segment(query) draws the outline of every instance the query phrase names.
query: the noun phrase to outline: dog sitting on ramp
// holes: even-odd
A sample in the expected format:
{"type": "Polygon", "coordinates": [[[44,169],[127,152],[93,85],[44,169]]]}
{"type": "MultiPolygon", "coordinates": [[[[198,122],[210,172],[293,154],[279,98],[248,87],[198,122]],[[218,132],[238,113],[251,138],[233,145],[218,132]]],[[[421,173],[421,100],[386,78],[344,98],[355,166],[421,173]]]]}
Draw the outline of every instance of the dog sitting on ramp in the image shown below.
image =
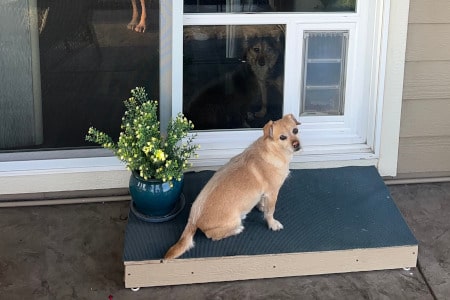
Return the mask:
{"type": "Polygon", "coordinates": [[[301,148],[298,136],[298,127],[299,123],[291,113],[276,121],[270,121],[263,127],[263,135],[240,154],[234,157],[230,161],[217,171],[201,191],[194,202],[191,209],[187,224],[178,242],[170,248],[163,259],[173,259],[178,257],[194,246],[193,238],[197,229],[203,231],[205,235],[213,240],[218,240],[241,233],[244,229],[242,221],[251,210],[256,206],[264,213],[264,217],[270,229],[276,231],[283,229],[283,225],[278,220],[274,219],[274,213],[279,191],[289,173],[289,165],[294,153],[301,148]]]}

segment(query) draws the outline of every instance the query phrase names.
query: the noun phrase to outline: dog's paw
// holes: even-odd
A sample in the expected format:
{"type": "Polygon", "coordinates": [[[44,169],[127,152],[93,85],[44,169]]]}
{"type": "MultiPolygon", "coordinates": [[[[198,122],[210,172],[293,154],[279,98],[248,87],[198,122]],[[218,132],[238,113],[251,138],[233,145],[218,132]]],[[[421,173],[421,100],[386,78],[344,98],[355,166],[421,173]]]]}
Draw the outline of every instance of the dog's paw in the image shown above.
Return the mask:
{"type": "Polygon", "coordinates": [[[262,108],[261,110],[255,113],[255,117],[260,118],[266,117],[265,116],[267,112],[266,109],[262,108]]]}
{"type": "Polygon", "coordinates": [[[234,234],[236,235],[241,233],[242,231],[243,233],[244,228],[245,227],[241,225],[239,226],[235,229],[235,233],[234,234]]]}
{"type": "Polygon", "coordinates": [[[273,220],[270,224],[268,224],[270,229],[274,231],[278,231],[284,228],[282,224],[278,221],[277,220],[273,220]]]}
{"type": "Polygon", "coordinates": [[[141,21],[140,23],[135,26],[134,31],[137,32],[144,33],[146,30],[146,23],[141,21]]]}
{"type": "Polygon", "coordinates": [[[127,28],[130,30],[134,30],[138,23],[136,20],[132,20],[128,23],[127,28]]]}

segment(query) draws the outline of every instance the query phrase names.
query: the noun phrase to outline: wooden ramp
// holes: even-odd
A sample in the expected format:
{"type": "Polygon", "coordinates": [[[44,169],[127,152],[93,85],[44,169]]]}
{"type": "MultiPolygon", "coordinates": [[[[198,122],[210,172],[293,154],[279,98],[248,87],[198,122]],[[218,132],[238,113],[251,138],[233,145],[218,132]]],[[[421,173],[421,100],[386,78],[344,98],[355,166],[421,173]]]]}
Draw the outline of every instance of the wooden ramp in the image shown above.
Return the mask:
{"type": "Polygon", "coordinates": [[[350,272],[415,267],[418,253],[418,244],[393,201],[386,186],[374,167],[348,167],[344,168],[308,170],[293,170],[280,192],[275,216],[285,227],[277,233],[268,229],[261,212],[253,210],[244,221],[245,231],[239,235],[215,242],[206,238],[199,230],[195,237],[195,247],[178,259],[170,261],[160,261],[168,248],[178,240],[184,228],[192,202],[214,172],[208,171],[186,174],[184,192],[186,203],[184,210],[173,220],[163,223],[145,223],[130,213],[125,235],[124,249],[125,287],[130,288],[253,279],[350,272]]]}

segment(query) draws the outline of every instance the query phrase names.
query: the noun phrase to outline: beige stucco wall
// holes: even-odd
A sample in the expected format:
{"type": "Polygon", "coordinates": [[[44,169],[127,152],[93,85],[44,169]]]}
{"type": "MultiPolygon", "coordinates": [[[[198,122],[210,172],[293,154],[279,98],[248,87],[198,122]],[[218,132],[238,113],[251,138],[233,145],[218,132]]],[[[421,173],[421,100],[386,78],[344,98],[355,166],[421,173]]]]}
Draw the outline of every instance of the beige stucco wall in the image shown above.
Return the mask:
{"type": "Polygon", "coordinates": [[[408,31],[402,111],[398,167],[398,177],[417,177],[450,176],[450,0],[411,0],[408,31]]]}

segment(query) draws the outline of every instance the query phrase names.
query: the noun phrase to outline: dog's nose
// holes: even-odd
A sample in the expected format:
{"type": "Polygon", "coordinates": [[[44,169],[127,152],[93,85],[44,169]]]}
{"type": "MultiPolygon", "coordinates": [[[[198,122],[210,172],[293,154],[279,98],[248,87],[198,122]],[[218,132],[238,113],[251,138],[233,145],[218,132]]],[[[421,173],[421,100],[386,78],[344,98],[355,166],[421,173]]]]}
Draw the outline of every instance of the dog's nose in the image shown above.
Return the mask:
{"type": "Polygon", "coordinates": [[[301,147],[299,141],[294,141],[293,140],[292,145],[294,149],[294,151],[297,151],[301,149],[301,147]]]}
{"type": "Polygon", "coordinates": [[[265,61],[264,57],[260,57],[258,60],[258,64],[261,66],[264,66],[265,65],[265,61]]]}

